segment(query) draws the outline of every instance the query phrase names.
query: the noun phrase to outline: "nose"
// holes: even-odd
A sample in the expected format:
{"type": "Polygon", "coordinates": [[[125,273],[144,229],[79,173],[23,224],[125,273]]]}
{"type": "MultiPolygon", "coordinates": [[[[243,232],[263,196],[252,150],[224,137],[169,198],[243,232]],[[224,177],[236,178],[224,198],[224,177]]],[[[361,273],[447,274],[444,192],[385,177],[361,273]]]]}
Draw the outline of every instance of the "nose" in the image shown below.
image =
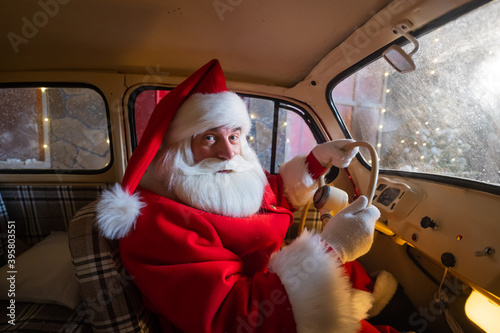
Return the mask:
{"type": "Polygon", "coordinates": [[[226,137],[224,140],[219,141],[217,149],[217,158],[221,160],[231,160],[236,154],[235,148],[233,146],[226,137]]]}

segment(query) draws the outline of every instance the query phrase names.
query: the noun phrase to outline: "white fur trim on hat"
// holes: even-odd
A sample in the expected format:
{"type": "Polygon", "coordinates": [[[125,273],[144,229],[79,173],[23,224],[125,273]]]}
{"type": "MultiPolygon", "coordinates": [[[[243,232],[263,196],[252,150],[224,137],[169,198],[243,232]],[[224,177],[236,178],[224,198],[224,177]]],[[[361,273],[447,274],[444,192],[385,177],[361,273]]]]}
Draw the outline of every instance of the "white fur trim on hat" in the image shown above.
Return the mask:
{"type": "Polygon", "coordinates": [[[135,193],[131,195],[124,191],[119,184],[115,184],[112,188],[103,192],[96,207],[97,213],[97,224],[100,231],[103,236],[109,239],[118,239],[124,237],[134,226],[141,209],[144,205],[144,203],[140,201],[139,195],[135,193]]]}
{"type": "Polygon", "coordinates": [[[306,229],[296,240],[271,257],[269,268],[278,275],[289,297],[297,327],[297,332],[320,332],[355,333],[359,328],[359,322],[358,313],[354,312],[351,287],[340,260],[335,256],[334,252],[326,252],[326,247],[318,234],[309,233],[306,229]]]}
{"type": "Polygon", "coordinates": [[[284,191],[286,197],[295,208],[299,208],[305,205],[307,202],[312,200],[314,192],[317,188],[317,184],[309,173],[308,165],[307,165],[305,156],[297,156],[280,166],[279,173],[283,179],[284,191]]]}
{"type": "Polygon", "coordinates": [[[170,125],[166,136],[168,145],[181,140],[204,132],[204,131],[222,126],[233,128],[241,128],[242,135],[246,136],[250,130],[251,123],[247,108],[242,99],[234,92],[225,91],[211,94],[205,94],[197,93],[190,96],[184,101],[177,111],[175,117],[170,125]]]}

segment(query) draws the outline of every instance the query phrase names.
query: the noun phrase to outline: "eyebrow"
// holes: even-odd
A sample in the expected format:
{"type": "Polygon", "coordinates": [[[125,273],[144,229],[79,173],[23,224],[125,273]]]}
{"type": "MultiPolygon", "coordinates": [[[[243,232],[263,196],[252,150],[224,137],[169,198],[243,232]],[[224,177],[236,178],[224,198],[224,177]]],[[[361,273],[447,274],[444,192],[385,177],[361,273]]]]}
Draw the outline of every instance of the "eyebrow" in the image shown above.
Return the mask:
{"type": "MultiPolygon", "coordinates": [[[[230,130],[232,131],[241,131],[241,127],[237,127],[232,129],[230,130]]],[[[217,128],[219,127],[217,127],[209,129],[206,131],[204,132],[213,131],[217,131],[217,128]]]]}

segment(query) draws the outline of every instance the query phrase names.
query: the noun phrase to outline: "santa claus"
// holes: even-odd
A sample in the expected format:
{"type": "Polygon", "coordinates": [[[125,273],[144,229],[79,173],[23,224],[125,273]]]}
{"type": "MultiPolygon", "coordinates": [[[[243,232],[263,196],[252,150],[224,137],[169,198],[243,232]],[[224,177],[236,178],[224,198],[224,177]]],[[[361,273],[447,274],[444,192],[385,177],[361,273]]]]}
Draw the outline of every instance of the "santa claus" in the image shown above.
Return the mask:
{"type": "Polygon", "coordinates": [[[343,151],[343,147],[352,140],[337,140],[316,146],[307,157],[299,156],[281,166],[278,175],[270,175],[264,171],[246,139],[251,123],[246,106],[239,96],[227,90],[224,76],[218,61],[213,59],[168,94],[155,108],[141,141],[130,159],[122,184],[104,192],[98,206],[98,224],[104,237],[119,239],[121,257],[127,270],[142,293],[145,305],[159,316],[164,332],[380,332],[392,332],[390,327],[375,328],[364,321],[373,305],[372,281],[354,260],[368,251],[373,241],[374,225],[379,216],[378,210],[361,197],[330,220],[321,233],[306,232],[280,251],[287,229],[293,221],[292,210],[310,200],[315,189],[315,180],[326,171],[327,164],[346,168],[358,150],[343,151]]]}

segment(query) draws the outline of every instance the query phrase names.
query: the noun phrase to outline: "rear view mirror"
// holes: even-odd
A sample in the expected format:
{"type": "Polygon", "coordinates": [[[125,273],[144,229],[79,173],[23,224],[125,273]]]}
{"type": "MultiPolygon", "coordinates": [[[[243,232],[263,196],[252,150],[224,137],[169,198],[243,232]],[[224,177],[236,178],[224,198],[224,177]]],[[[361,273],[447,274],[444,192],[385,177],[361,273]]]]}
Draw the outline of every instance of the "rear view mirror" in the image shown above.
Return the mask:
{"type": "Polygon", "coordinates": [[[405,73],[410,72],[416,69],[416,65],[412,59],[413,54],[417,52],[419,48],[419,44],[417,40],[411,35],[410,35],[408,30],[411,25],[410,21],[405,21],[407,22],[400,23],[395,26],[393,30],[394,34],[401,34],[410,41],[414,45],[414,49],[408,54],[399,46],[394,44],[384,51],[383,54],[384,59],[397,71],[400,73],[405,73]]]}
{"type": "Polygon", "coordinates": [[[391,45],[385,52],[384,50],[383,56],[388,63],[397,71],[401,73],[405,73],[410,72],[416,69],[416,66],[410,55],[407,54],[400,46],[396,45],[391,45]]]}

